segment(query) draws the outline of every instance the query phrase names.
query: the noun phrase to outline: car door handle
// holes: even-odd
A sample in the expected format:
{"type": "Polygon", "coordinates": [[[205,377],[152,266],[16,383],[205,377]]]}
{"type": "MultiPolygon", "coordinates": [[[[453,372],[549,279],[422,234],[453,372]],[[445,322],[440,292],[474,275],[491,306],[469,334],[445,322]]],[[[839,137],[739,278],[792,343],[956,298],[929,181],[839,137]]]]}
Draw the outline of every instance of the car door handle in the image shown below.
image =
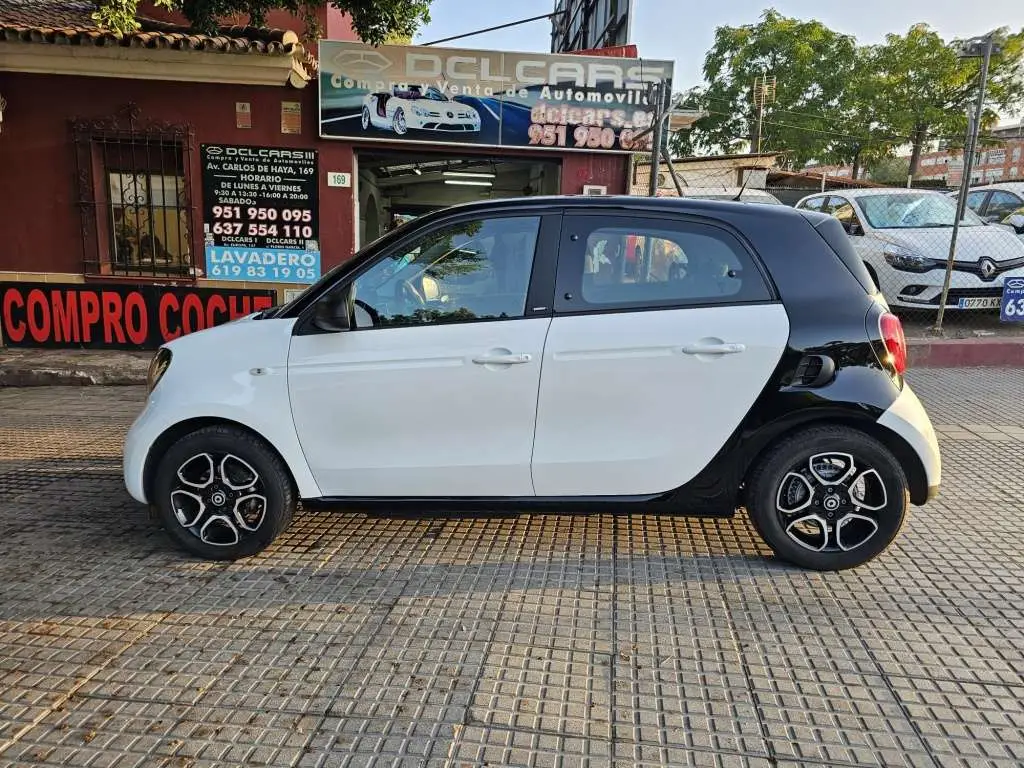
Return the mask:
{"type": "Polygon", "coordinates": [[[689,355],[714,355],[735,354],[744,352],[746,348],[744,344],[738,343],[704,344],[697,343],[687,345],[682,347],[682,352],[689,355]]]}
{"type": "Polygon", "coordinates": [[[524,364],[530,362],[532,358],[531,354],[523,353],[521,354],[498,354],[476,357],[472,359],[475,364],[484,365],[507,365],[524,364]]]}

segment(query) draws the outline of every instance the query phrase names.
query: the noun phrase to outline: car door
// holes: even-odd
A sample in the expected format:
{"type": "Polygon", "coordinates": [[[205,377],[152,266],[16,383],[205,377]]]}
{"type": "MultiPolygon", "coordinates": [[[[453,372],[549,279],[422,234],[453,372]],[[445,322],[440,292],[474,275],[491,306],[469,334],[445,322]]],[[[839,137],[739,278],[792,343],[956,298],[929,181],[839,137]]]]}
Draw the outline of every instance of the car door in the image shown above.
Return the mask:
{"type": "Polygon", "coordinates": [[[550,322],[553,263],[559,217],[531,215],[476,216],[410,235],[335,290],[351,292],[352,328],[338,333],[296,334],[290,347],[288,380],[295,428],[311,470],[324,496],[370,497],[533,496],[530,466],[543,345],[550,322]],[[534,269],[537,252],[551,259],[545,286],[544,269],[534,269]]]}
{"type": "Polygon", "coordinates": [[[993,190],[990,198],[989,198],[983,219],[991,223],[995,223],[1002,222],[1005,218],[1024,205],[1024,200],[1017,194],[1004,190],[993,190]]]}
{"type": "Polygon", "coordinates": [[[686,484],[709,462],[742,420],[774,370],[787,343],[790,322],[752,255],[728,229],[703,221],[641,215],[620,216],[582,212],[564,217],[558,263],[554,317],[545,347],[533,460],[533,479],[536,493],[542,497],[643,495],[663,492],[686,484]],[[630,247],[638,254],[637,264],[625,257],[630,247]]]}

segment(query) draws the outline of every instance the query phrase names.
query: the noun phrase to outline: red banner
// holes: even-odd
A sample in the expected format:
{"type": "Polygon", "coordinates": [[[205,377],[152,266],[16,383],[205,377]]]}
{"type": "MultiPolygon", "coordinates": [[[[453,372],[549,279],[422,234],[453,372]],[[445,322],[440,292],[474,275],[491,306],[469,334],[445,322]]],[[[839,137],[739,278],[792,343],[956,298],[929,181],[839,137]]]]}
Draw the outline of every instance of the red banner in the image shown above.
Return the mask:
{"type": "Polygon", "coordinates": [[[4,345],[11,347],[57,347],[131,349],[153,349],[180,336],[227,322],[273,305],[276,294],[274,290],[251,290],[169,287],[154,285],[61,284],[12,282],[0,284],[0,320],[4,345]]]}

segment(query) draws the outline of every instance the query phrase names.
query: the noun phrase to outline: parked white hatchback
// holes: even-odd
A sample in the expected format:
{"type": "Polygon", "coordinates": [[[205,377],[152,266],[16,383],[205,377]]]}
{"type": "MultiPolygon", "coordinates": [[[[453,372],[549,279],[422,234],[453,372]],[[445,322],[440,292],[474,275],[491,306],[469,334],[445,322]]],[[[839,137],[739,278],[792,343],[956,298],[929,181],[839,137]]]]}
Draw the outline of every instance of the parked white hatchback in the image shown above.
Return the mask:
{"type": "Polygon", "coordinates": [[[392,231],[328,274],[290,304],[169,342],[153,359],[147,405],[127,435],[123,474],[132,497],[153,505],[169,534],[188,551],[209,558],[237,558],[260,552],[289,524],[298,499],[351,507],[416,505],[429,511],[559,508],[728,516],[745,507],[765,540],[785,560],[816,569],[844,569],[872,560],[896,537],[911,503],[924,504],[937,492],[941,475],[939,447],[927,415],[903,376],[908,353],[902,330],[834,219],[782,206],[701,200],[573,196],[485,201],[432,212],[392,231]]]}
{"type": "MultiPolygon", "coordinates": [[[[865,263],[890,305],[896,307],[926,309],[938,307],[941,298],[953,224],[956,217],[956,202],[945,195],[931,190],[869,188],[818,193],[802,198],[796,208],[830,214],[841,221],[855,250],[865,263]]],[[[1024,244],[1009,227],[988,225],[971,210],[966,208],[959,230],[956,253],[946,308],[955,310],[999,309],[1004,278],[1024,276],[1024,244]]]]}

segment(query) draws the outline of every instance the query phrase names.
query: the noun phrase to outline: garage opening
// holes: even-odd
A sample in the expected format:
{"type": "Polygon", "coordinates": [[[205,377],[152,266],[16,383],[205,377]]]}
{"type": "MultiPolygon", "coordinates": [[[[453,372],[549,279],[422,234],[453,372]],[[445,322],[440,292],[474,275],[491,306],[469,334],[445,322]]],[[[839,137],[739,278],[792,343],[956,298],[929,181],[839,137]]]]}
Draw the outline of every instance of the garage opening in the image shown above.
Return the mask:
{"type": "Polygon", "coordinates": [[[389,153],[357,152],[359,219],[359,246],[368,243],[401,223],[437,209],[464,202],[511,197],[558,194],[561,188],[559,160],[530,160],[493,156],[457,156],[403,151],[389,153]]]}

